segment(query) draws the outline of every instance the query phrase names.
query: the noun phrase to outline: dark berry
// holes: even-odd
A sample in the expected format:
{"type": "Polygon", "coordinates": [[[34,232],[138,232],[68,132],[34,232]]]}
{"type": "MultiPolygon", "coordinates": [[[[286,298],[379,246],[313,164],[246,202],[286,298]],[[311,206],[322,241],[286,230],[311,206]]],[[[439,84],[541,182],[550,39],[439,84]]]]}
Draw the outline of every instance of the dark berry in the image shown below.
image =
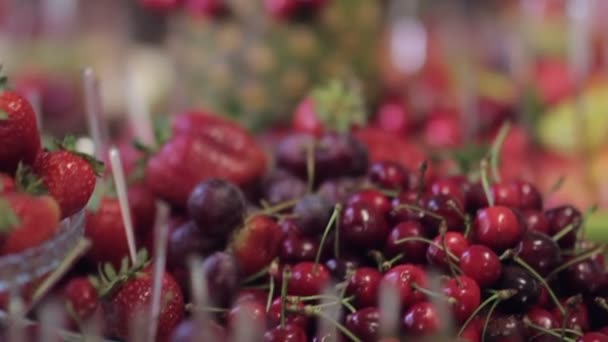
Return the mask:
{"type": "Polygon", "coordinates": [[[444,221],[449,231],[464,231],[465,226],[463,217],[464,209],[461,203],[451,195],[439,195],[423,196],[421,203],[422,208],[433,214],[424,214],[422,218],[422,222],[430,235],[436,235],[439,231],[440,225],[444,221]]]}
{"type": "Polygon", "coordinates": [[[343,178],[331,179],[326,181],[322,183],[318,190],[318,194],[322,196],[332,203],[345,203],[347,199],[361,187],[361,179],[355,178],[341,177],[343,178]]]}
{"type": "Polygon", "coordinates": [[[359,203],[363,203],[369,205],[373,207],[384,215],[388,214],[391,209],[391,204],[388,198],[381,192],[377,190],[373,189],[365,189],[367,190],[362,190],[354,194],[349,198],[347,204],[351,205],[359,203]]]}
{"type": "Polygon", "coordinates": [[[536,304],[540,295],[540,287],[541,285],[538,280],[534,277],[526,270],[518,266],[513,266],[509,265],[503,267],[501,277],[498,283],[498,287],[501,289],[511,289],[517,291],[514,295],[508,299],[501,301],[500,306],[501,311],[508,313],[523,313],[536,304]]]}
{"type": "Polygon", "coordinates": [[[507,316],[499,315],[493,315],[488,322],[485,338],[486,341],[493,342],[500,342],[504,341],[515,342],[522,342],[526,341],[525,332],[525,327],[521,319],[511,315],[507,316]]]}
{"type": "Polygon", "coordinates": [[[559,240],[560,247],[565,248],[572,248],[576,241],[576,235],[580,227],[582,220],[582,215],[576,208],[568,205],[550,209],[545,212],[545,215],[549,223],[551,236],[554,236],[571,225],[573,225],[573,229],[559,240]]]}
{"type": "Polygon", "coordinates": [[[409,180],[408,171],[400,164],[393,161],[380,161],[374,163],[371,165],[368,177],[372,183],[382,188],[389,189],[407,189],[409,180]]]}
{"type": "Polygon", "coordinates": [[[347,205],[344,209],[341,216],[339,229],[340,237],[346,244],[357,247],[366,248],[377,248],[382,247],[390,231],[383,214],[375,209],[375,207],[362,203],[355,203],[357,204],[347,205]]]}
{"type": "Polygon", "coordinates": [[[305,331],[300,327],[296,325],[286,324],[283,326],[277,326],[269,330],[265,333],[263,338],[264,342],[307,342],[307,337],[305,331]]]}
{"type": "Polygon", "coordinates": [[[424,229],[420,223],[416,221],[405,221],[396,225],[391,231],[387,239],[384,250],[386,257],[396,257],[399,253],[403,255],[402,261],[409,263],[421,264],[425,262],[426,259],[427,243],[420,241],[407,241],[398,243],[401,239],[412,238],[425,238],[424,229]]]}
{"type": "Polygon", "coordinates": [[[279,257],[281,261],[288,263],[294,263],[302,261],[314,261],[318,250],[318,240],[305,236],[301,236],[293,234],[288,234],[283,240],[279,252],[279,257]]]}
{"type": "Polygon", "coordinates": [[[534,231],[527,231],[523,236],[521,240],[516,247],[516,254],[542,276],[546,276],[557,267],[561,264],[561,251],[557,243],[548,236],[542,233],[534,231]]]}
{"type": "Polygon", "coordinates": [[[295,216],[295,222],[304,234],[314,236],[323,232],[328,222],[332,212],[333,207],[331,203],[322,196],[315,194],[310,194],[300,199],[293,209],[293,213],[295,216]]]}
{"type": "Polygon", "coordinates": [[[522,218],[526,226],[527,230],[537,231],[548,235],[551,234],[549,223],[545,215],[542,211],[530,210],[526,210],[522,212],[522,218]]]}
{"type": "Polygon", "coordinates": [[[374,307],[367,307],[348,315],[346,319],[346,328],[350,330],[353,334],[363,341],[375,341],[379,338],[380,330],[380,314],[378,308],[374,307]]]}
{"type": "Polygon", "coordinates": [[[167,264],[170,269],[187,269],[187,260],[192,255],[206,256],[214,251],[222,249],[226,246],[226,241],[222,239],[213,237],[206,237],[202,235],[199,228],[194,222],[190,221],[170,231],[168,239],[167,260],[167,264]]]}
{"type": "Polygon", "coordinates": [[[218,307],[225,307],[229,306],[239,287],[240,283],[239,272],[235,258],[231,254],[224,252],[217,252],[205,258],[202,265],[203,273],[206,279],[208,287],[209,297],[211,301],[211,305],[218,307]]]}

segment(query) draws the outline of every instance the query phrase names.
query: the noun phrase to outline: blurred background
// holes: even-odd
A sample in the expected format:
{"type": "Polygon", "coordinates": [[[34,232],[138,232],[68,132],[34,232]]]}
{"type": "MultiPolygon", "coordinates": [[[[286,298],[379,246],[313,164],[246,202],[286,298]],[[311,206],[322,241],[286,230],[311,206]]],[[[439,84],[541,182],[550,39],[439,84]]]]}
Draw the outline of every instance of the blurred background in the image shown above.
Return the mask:
{"type": "Polygon", "coordinates": [[[93,67],[99,76],[103,111],[113,137],[127,135],[126,114],[141,111],[161,116],[196,107],[234,118],[258,134],[279,133],[291,125],[293,112],[314,86],[335,78],[360,81],[371,125],[435,155],[456,154],[462,163],[476,150],[472,146],[492,140],[504,120],[514,122],[503,147],[502,173],[535,181],[547,193],[562,179],[562,187],[550,198],[554,203],[572,202],[583,208],[596,204],[608,209],[608,123],[608,21],[608,0],[504,0],[490,1],[418,0],[311,0],[307,13],[294,13],[285,0],[0,0],[0,59],[13,87],[26,93],[38,109],[45,132],[51,135],[86,134],[82,80],[82,68],[93,67]]]}

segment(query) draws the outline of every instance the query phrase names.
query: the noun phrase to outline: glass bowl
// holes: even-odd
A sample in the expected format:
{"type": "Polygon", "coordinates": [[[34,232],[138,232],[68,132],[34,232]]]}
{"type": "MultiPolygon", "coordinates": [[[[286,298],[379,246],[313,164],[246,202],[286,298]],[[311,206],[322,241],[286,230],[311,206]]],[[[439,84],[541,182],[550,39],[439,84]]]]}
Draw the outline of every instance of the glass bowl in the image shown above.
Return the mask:
{"type": "Polygon", "coordinates": [[[38,246],[25,250],[20,253],[8,255],[0,257],[0,292],[4,292],[15,286],[20,287],[38,279],[54,270],[62,261],[71,250],[75,247],[79,240],[84,235],[85,221],[85,212],[83,210],[78,213],[62,221],[58,232],[55,236],[38,246]]]}

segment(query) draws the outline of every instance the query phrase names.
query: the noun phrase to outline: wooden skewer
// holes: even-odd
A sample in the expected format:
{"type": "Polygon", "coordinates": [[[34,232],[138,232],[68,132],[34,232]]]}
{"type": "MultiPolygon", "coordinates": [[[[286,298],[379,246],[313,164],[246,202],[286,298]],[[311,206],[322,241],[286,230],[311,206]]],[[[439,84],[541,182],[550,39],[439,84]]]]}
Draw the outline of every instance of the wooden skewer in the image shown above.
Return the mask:
{"type": "Polygon", "coordinates": [[[156,337],[157,327],[161,309],[161,303],[162,281],[165,269],[167,249],[169,208],[167,205],[160,201],[157,201],[157,213],[156,215],[154,236],[155,240],[155,247],[153,273],[152,302],[150,311],[151,321],[149,325],[148,335],[150,341],[155,341],[156,337]]]}
{"type": "Polygon", "coordinates": [[[137,259],[136,246],[133,226],[130,209],[128,201],[126,180],[125,178],[119,151],[115,146],[110,149],[110,161],[116,190],[119,202],[123,222],[128,245],[130,258],[133,265],[135,265],[137,259]]]}

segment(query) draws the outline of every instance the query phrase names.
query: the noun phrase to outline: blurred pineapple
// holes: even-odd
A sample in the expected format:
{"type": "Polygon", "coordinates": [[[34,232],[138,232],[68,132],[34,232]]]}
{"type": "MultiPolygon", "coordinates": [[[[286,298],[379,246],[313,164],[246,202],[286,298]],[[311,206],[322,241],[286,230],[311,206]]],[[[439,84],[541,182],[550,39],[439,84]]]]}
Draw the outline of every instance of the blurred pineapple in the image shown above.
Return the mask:
{"type": "Polygon", "coordinates": [[[277,21],[264,11],[262,0],[232,0],[230,4],[231,12],[230,17],[212,20],[197,18],[184,14],[174,17],[170,27],[169,46],[175,59],[178,77],[180,95],[184,96],[188,105],[205,107],[233,117],[254,130],[289,117],[296,102],[310,90],[311,86],[331,78],[357,77],[363,81],[369,97],[378,91],[376,66],[377,42],[381,30],[382,20],[381,2],[366,0],[335,0],[316,17],[306,21],[277,21]]]}

